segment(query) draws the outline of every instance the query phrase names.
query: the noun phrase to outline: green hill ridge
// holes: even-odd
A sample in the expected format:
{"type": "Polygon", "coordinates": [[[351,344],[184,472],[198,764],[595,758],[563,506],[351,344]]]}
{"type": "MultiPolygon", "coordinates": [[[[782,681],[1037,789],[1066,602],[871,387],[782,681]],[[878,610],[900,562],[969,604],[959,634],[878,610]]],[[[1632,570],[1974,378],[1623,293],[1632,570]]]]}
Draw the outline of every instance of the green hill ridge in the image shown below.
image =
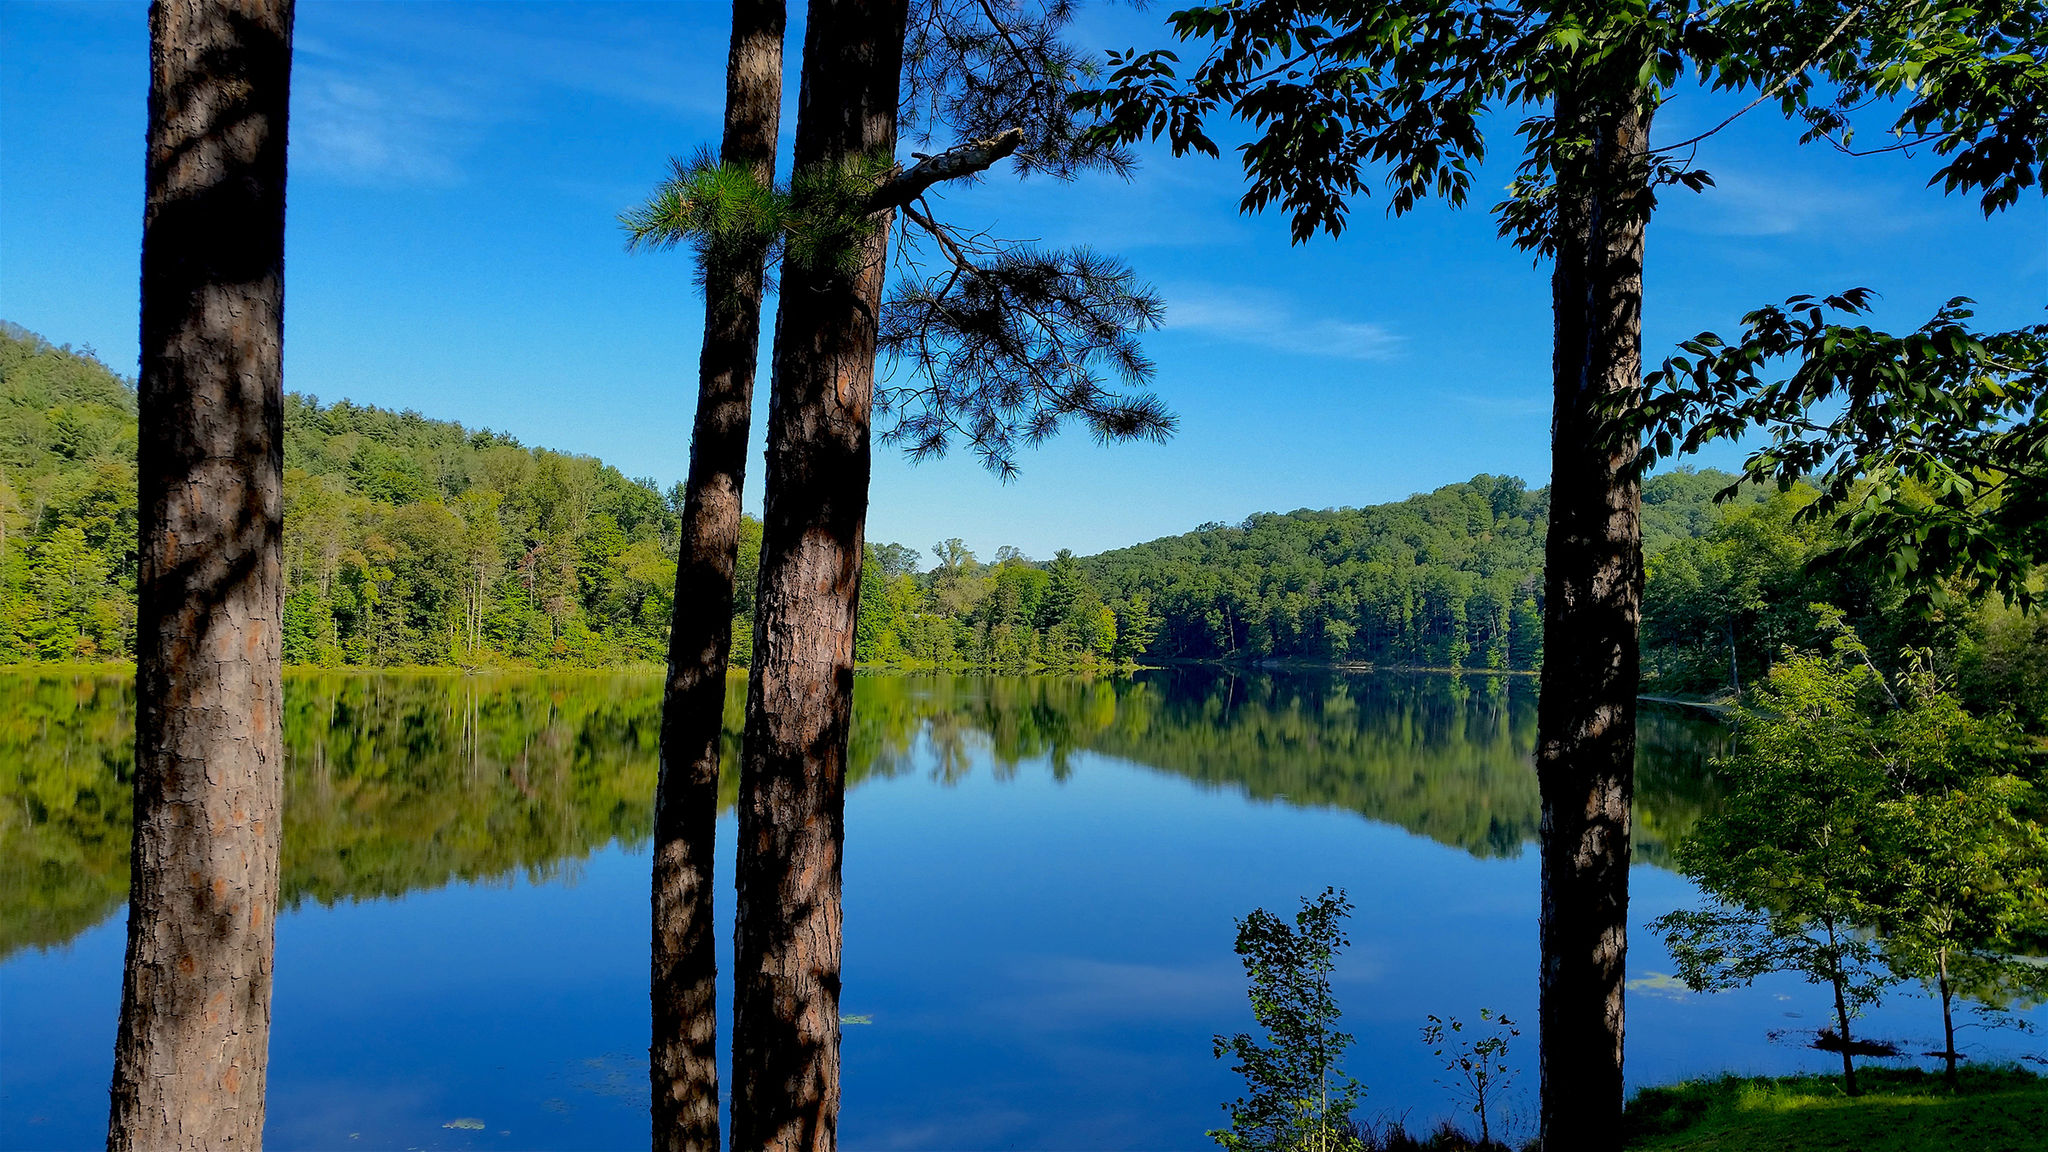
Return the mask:
{"type": "MultiPolygon", "coordinates": [[[[890,543],[869,549],[858,653],[865,663],[1008,668],[1094,666],[1177,659],[1531,670],[1541,662],[1541,558],[1548,494],[1512,477],[1482,476],[1379,506],[1262,514],[1092,556],[1032,561],[1007,548],[988,564],[950,540],[922,572],[914,550],[890,543]]],[[[503,432],[295,393],[285,400],[285,659],[300,666],[617,667],[661,661],[670,614],[680,494],[587,457],[523,445],[503,432]]],[[[1751,490],[1718,504],[1728,473],[1676,470],[1647,480],[1642,518],[1649,566],[1644,635],[1646,682],[1652,691],[1713,694],[1760,674],[1785,646],[1812,642],[1816,600],[1842,608],[1881,652],[1935,644],[1986,694],[2002,695],[2037,722],[2048,710],[2042,626],[1993,610],[1941,632],[1902,617],[1882,582],[1856,574],[1815,576],[1806,565],[1828,536],[1793,515],[1810,493],[1751,490]]],[[[120,661],[132,655],[136,566],[136,389],[91,355],[0,325],[0,663],[120,661]]],[[[759,524],[749,520],[742,548],[736,659],[744,663],[759,524]]]]}

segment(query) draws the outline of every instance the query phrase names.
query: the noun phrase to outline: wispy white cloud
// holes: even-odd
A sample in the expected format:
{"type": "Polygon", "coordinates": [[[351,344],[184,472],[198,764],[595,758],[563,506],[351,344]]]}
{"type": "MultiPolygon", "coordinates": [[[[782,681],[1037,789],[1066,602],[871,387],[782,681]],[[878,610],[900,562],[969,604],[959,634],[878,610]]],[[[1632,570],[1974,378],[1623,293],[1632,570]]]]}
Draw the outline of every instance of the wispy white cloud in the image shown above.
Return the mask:
{"type": "Polygon", "coordinates": [[[1692,994],[1690,987],[1673,975],[1653,971],[1635,979],[1628,980],[1625,986],[1627,991],[1641,995],[1680,1001],[1688,1000],[1692,994]]]}
{"type": "Polygon", "coordinates": [[[562,90],[586,93],[688,117],[720,117],[723,108],[724,78],[722,70],[685,66],[696,54],[695,45],[679,42],[676,28],[624,18],[587,35],[571,38],[552,25],[539,29],[497,28],[483,48],[505,70],[562,90]]]}
{"type": "Polygon", "coordinates": [[[1899,233],[1919,227],[1921,214],[1900,203],[1895,190],[1863,184],[1829,181],[1797,174],[1761,174],[1741,170],[1716,169],[1714,186],[1697,195],[1669,192],[1661,200],[1660,218],[1694,233],[1752,239],[1840,232],[1847,221],[1859,233],[1899,233]]]}
{"type": "Polygon", "coordinates": [[[295,47],[292,130],[293,164],[354,183],[451,183],[460,178],[459,157],[486,116],[480,94],[453,83],[426,79],[419,70],[369,62],[360,55],[302,39],[295,47]]]}
{"type": "Polygon", "coordinates": [[[1223,291],[1208,286],[1166,292],[1167,309],[1165,327],[1170,331],[1199,333],[1220,340],[1250,344],[1296,355],[1365,361],[1387,360],[1398,356],[1403,339],[1379,323],[1308,314],[1276,294],[1244,290],[1223,291]]]}
{"type": "Polygon", "coordinates": [[[544,108],[568,98],[636,105],[715,126],[723,94],[722,73],[688,65],[699,55],[695,29],[672,20],[650,21],[625,8],[611,21],[565,23],[536,16],[479,21],[471,14],[435,5],[322,6],[322,26],[309,34],[303,20],[294,53],[294,164],[354,183],[458,183],[492,126],[531,120],[544,108]]]}

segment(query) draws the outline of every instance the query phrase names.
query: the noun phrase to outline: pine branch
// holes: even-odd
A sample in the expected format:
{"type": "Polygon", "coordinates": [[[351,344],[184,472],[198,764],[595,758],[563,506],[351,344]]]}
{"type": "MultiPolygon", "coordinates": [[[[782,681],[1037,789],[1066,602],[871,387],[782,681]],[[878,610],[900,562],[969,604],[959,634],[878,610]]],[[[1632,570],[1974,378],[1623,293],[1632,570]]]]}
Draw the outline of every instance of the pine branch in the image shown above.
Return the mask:
{"type": "Polygon", "coordinates": [[[916,165],[891,177],[872,193],[868,202],[870,211],[877,212],[906,206],[940,183],[981,173],[1015,152],[1025,139],[1023,129],[1013,127],[991,137],[966,141],[935,155],[922,157],[916,165]]]}

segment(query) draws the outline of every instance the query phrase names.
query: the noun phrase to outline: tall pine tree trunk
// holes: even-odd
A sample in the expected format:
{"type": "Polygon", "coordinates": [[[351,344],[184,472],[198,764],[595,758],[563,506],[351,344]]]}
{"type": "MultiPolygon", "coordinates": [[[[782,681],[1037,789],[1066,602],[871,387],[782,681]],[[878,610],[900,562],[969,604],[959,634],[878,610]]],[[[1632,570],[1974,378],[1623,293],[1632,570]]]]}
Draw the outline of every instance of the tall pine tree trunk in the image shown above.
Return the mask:
{"type": "MultiPolygon", "coordinates": [[[[765,248],[755,245],[711,250],[704,265],[705,319],[698,403],[682,521],[663,713],[653,855],[651,992],[653,1037],[650,1062],[654,1148],[668,1152],[716,1152],[720,1146],[713,878],[718,779],[743,487],[763,295],[765,248]]],[[[721,162],[750,169],[763,184],[772,183],[779,124],[785,7],[782,0],[734,0],[721,162]]]]}
{"type": "Polygon", "coordinates": [[[150,10],[151,55],[141,298],[139,602],[134,840],[126,965],[111,1092],[109,1149],[256,1149],[262,1138],[281,818],[282,302],[288,92],[293,0],[158,0],[150,10]]]}
{"type": "Polygon", "coordinates": [[[1540,1035],[1542,1146],[1549,1152],[1608,1152],[1621,1148],[1623,1016],[1642,565],[1637,430],[1628,410],[1641,386],[1640,336],[1644,234],[1649,208],[1645,165],[1651,116],[1647,97],[1633,82],[1560,95],[1557,112],[1561,135],[1585,134],[1591,153],[1560,164],[1558,239],[1553,285],[1555,320],[1553,458],[1546,563],[1545,639],[1539,707],[1537,762],[1542,801],[1540,1035]]]}
{"type": "MultiPolygon", "coordinates": [[[[834,1148],[839,1097],[841,870],[846,759],[852,696],[855,628],[870,468],[870,427],[877,331],[887,243],[886,225],[871,234],[856,275],[784,261],[768,443],[764,530],[739,798],[732,1145],[738,1149],[788,1152],[834,1148]]],[[[812,0],[808,14],[794,155],[795,172],[842,170],[860,157],[893,155],[907,0],[812,0]]]]}

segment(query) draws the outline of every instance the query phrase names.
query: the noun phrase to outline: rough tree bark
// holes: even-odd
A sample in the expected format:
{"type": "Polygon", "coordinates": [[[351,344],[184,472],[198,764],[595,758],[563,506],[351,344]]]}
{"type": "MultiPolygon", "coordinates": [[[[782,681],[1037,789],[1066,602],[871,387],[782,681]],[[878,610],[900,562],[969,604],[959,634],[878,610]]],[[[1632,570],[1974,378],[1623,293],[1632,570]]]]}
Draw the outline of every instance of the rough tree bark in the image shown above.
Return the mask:
{"type": "MultiPolygon", "coordinates": [[[[852,693],[854,638],[870,467],[870,428],[877,331],[888,231],[884,212],[856,276],[784,262],[769,427],[763,542],[740,786],[731,1145],[748,1152],[835,1148],[839,1089],[841,886],[845,766],[852,693]]],[[[793,161],[796,171],[840,169],[861,156],[893,155],[907,0],[813,0],[809,7],[793,161]]]]}
{"type": "Polygon", "coordinates": [[[1608,1152],[1621,1148],[1623,1006],[1642,582],[1638,436],[1628,410],[1641,386],[1641,313],[1650,100],[1631,83],[1595,89],[1562,93],[1556,108],[1562,135],[1577,127],[1590,139],[1590,156],[1560,165],[1558,239],[1553,285],[1555,319],[1553,456],[1546,564],[1545,644],[1539,704],[1537,765],[1542,799],[1540,1037],[1542,1147],[1553,1152],[1608,1152]]]}
{"type": "Polygon", "coordinates": [[[151,56],[141,297],[139,601],[134,841],[126,965],[111,1092],[109,1149],[256,1149],[263,1131],[282,791],[281,683],[282,299],[288,94],[293,0],[158,0],[150,10],[151,56]]]}
{"type": "MultiPolygon", "coordinates": [[[[704,266],[705,315],[698,402],[682,520],[663,710],[653,849],[651,995],[653,1038],[650,1056],[654,1148],[667,1152],[717,1152],[720,1145],[713,878],[718,781],[743,487],[763,298],[765,246],[713,247],[704,266]]],[[[734,0],[721,162],[750,169],[763,184],[772,183],[779,122],[786,8],[783,0],[734,0]]]]}

